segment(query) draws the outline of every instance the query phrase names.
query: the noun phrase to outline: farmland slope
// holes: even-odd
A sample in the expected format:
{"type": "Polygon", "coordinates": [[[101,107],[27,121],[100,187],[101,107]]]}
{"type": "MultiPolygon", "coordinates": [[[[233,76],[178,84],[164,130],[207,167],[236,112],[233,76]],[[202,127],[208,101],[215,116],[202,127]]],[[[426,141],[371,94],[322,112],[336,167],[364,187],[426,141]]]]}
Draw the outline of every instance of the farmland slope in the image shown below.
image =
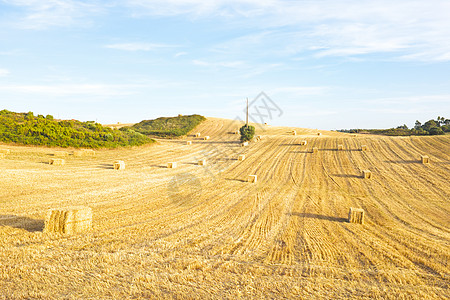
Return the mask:
{"type": "Polygon", "coordinates": [[[323,131],[319,137],[316,130],[296,128],[297,136],[291,135],[289,128],[256,125],[256,133],[263,136],[262,140],[240,148],[239,136],[230,133],[242,125],[229,120],[209,118],[195,130],[212,139],[186,137],[194,142],[190,147],[182,140],[163,140],[154,145],[123,149],[98,151],[95,157],[68,157],[65,166],[51,166],[46,163],[53,150],[39,148],[3,146],[12,150],[0,163],[0,298],[148,298],[232,298],[236,297],[273,298],[393,298],[441,299],[449,296],[450,254],[450,136],[408,137],[390,137],[348,134],[323,131]],[[87,234],[72,236],[42,233],[43,221],[48,208],[85,204],[94,210],[93,231],[87,234]],[[348,207],[362,207],[366,213],[365,225],[347,223],[348,207]],[[115,171],[110,167],[117,158],[127,163],[124,171],[115,171]],[[373,178],[368,181],[360,177],[363,169],[372,170],[373,178]],[[245,182],[250,173],[259,176],[256,185],[245,182]],[[420,164],[420,154],[428,154],[431,164],[420,164]],[[178,161],[178,169],[166,169],[166,163],[178,161]],[[196,165],[199,159],[207,159],[207,166],[196,165]],[[238,154],[246,154],[245,161],[237,161],[238,154]],[[361,145],[368,145],[368,151],[360,151],[361,145]],[[342,144],[345,150],[337,151],[337,144],[342,144]],[[318,147],[318,153],[311,153],[312,147],[318,147]],[[299,145],[302,140],[308,141],[306,146],[299,145]]]}

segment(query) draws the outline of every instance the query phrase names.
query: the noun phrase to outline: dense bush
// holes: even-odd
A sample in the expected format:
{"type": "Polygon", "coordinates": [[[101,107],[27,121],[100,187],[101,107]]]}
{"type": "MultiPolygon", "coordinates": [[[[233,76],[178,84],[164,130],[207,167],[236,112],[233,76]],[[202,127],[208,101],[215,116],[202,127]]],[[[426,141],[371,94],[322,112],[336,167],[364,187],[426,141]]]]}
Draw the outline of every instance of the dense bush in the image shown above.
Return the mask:
{"type": "Polygon", "coordinates": [[[240,130],[241,138],[240,138],[242,142],[249,141],[254,137],[255,131],[255,127],[250,125],[245,125],[240,128],[240,130]]]}
{"type": "Polygon", "coordinates": [[[180,115],[177,117],[162,117],[157,119],[151,120],[145,120],[130,127],[125,127],[120,130],[126,131],[129,130],[134,130],[143,134],[152,136],[165,137],[177,137],[185,135],[192,130],[202,122],[207,119],[200,115],[192,115],[184,116],[180,115]]]}
{"type": "Polygon", "coordinates": [[[40,115],[36,117],[32,112],[26,113],[14,113],[3,109],[0,113],[0,142],[11,142],[29,145],[39,145],[65,147],[107,148],[114,148],[120,146],[137,146],[152,142],[154,141],[138,132],[126,132],[112,129],[93,122],[82,122],[75,120],[69,120],[55,121],[51,115],[44,116],[40,115]]]}

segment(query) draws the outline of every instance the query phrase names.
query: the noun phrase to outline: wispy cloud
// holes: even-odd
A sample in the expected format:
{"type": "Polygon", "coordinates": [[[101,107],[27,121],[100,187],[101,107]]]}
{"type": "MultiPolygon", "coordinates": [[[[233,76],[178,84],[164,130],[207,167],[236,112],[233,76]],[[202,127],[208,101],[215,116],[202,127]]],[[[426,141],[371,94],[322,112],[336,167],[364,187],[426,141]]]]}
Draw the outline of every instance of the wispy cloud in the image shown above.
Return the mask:
{"type": "Polygon", "coordinates": [[[193,64],[198,66],[209,67],[218,68],[216,67],[235,68],[240,67],[244,65],[244,62],[242,61],[228,61],[214,62],[210,62],[202,60],[192,60],[193,64]]]}
{"type": "Polygon", "coordinates": [[[129,51],[152,51],[158,49],[180,47],[176,45],[161,44],[149,43],[120,43],[118,44],[114,44],[106,45],[105,47],[107,48],[120,50],[129,51]]]}
{"type": "Polygon", "coordinates": [[[188,54],[187,52],[179,52],[175,54],[174,57],[177,58],[181,56],[184,56],[188,54]]]}
{"type": "Polygon", "coordinates": [[[307,96],[314,95],[322,95],[329,91],[332,88],[325,86],[288,86],[286,87],[280,87],[267,90],[270,95],[275,95],[273,96],[281,95],[285,96],[287,95],[295,97],[309,95],[307,96]]]}
{"type": "Polygon", "coordinates": [[[6,76],[10,74],[9,70],[0,68],[0,77],[6,76]]]}
{"type": "Polygon", "coordinates": [[[382,0],[377,1],[359,0],[337,1],[333,0],[311,1],[261,0],[218,0],[214,1],[192,0],[132,0],[125,4],[139,11],[138,14],[167,16],[182,15],[196,19],[204,19],[219,18],[238,28],[251,28],[261,32],[231,40],[230,44],[241,45],[245,48],[262,49],[276,53],[293,54],[311,51],[315,57],[334,56],[361,56],[369,54],[390,53],[393,58],[405,60],[438,61],[450,61],[450,19],[447,14],[450,9],[450,2],[446,0],[400,0],[396,1],[382,0]]]}
{"type": "Polygon", "coordinates": [[[71,96],[95,96],[93,97],[102,96],[108,97],[130,95],[135,94],[137,89],[146,87],[148,85],[140,85],[126,84],[122,85],[102,84],[68,84],[46,85],[0,85],[0,91],[7,92],[11,92],[19,94],[36,94],[54,96],[64,96],[62,97],[71,96]]]}
{"type": "Polygon", "coordinates": [[[403,105],[425,103],[429,104],[436,103],[446,103],[450,105],[450,94],[440,94],[438,95],[431,95],[409,96],[381,98],[367,100],[364,102],[371,104],[383,105],[388,104],[396,104],[403,105]]]}
{"type": "Polygon", "coordinates": [[[48,0],[44,1],[38,0],[3,0],[2,2],[9,5],[21,8],[17,13],[18,20],[13,23],[20,28],[36,30],[45,29],[51,27],[64,27],[74,25],[86,26],[89,22],[84,18],[87,16],[94,13],[98,13],[104,9],[101,6],[88,3],[84,1],[66,0],[48,0]]]}

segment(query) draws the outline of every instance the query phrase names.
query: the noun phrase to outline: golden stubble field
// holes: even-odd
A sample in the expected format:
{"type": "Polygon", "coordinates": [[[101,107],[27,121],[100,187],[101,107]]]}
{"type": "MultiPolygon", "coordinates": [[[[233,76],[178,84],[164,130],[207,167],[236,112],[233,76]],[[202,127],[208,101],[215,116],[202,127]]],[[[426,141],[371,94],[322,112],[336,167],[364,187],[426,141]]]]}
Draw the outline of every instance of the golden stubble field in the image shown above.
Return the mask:
{"type": "Polygon", "coordinates": [[[316,298],[445,299],[450,297],[450,136],[410,137],[388,137],[345,134],[323,131],[319,137],[316,130],[264,126],[256,128],[263,140],[239,147],[238,136],[230,133],[241,125],[229,120],[210,118],[194,131],[212,137],[209,141],[189,136],[181,140],[160,141],[155,145],[136,148],[97,151],[95,157],[66,156],[66,166],[54,166],[47,163],[56,149],[0,145],[12,151],[0,163],[0,299],[31,298],[101,299],[144,298],[203,299],[212,298],[316,298]],[[93,210],[93,231],[73,236],[41,233],[47,209],[84,204],[93,210]],[[348,207],[364,208],[366,215],[364,225],[347,223],[348,207]],[[112,164],[117,158],[126,162],[126,170],[112,170],[112,164]],[[363,169],[372,170],[373,179],[360,178],[363,169]],[[420,162],[420,154],[427,154],[432,161],[427,165],[420,162]],[[251,173],[259,176],[256,184],[245,182],[251,173]],[[167,162],[178,162],[178,168],[166,169],[167,162]],[[207,158],[207,166],[198,166],[196,161],[207,158]],[[239,154],[247,155],[244,161],[237,160],[239,154]],[[361,145],[368,145],[368,151],[360,151],[361,145]],[[297,131],[296,137],[288,132],[293,129],[297,131]],[[338,143],[345,148],[336,152],[338,143]],[[311,154],[312,146],[320,150],[311,154]],[[186,140],[192,140],[192,146],[186,145],[186,140]],[[305,139],[308,145],[299,145],[305,139]]]}

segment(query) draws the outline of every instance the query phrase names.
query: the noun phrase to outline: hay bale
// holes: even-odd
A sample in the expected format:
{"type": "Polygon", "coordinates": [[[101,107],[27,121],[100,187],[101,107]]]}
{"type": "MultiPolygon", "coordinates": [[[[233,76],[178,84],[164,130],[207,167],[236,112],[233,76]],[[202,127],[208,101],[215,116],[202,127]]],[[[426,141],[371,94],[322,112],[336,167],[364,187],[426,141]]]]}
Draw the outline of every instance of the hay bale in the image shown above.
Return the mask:
{"type": "Polygon", "coordinates": [[[192,141],[186,141],[186,145],[192,145],[192,141]]]}
{"type": "Polygon", "coordinates": [[[429,157],[425,155],[422,155],[421,158],[422,163],[424,164],[428,164],[429,162],[429,157]]]}
{"type": "Polygon", "coordinates": [[[113,166],[114,170],[124,170],[125,168],[125,162],[121,160],[118,160],[114,162],[113,166]]]}
{"type": "Polygon", "coordinates": [[[203,159],[198,161],[198,165],[205,166],[207,164],[206,159],[203,159]]]}
{"type": "Polygon", "coordinates": [[[323,134],[319,132],[318,131],[317,135],[320,136],[323,134]]]}
{"type": "Polygon", "coordinates": [[[245,160],[245,156],[246,155],[242,154],[238,156],[238,160],[240,161],[244,161],[245,160]]]}
{"type": "Polygon", "coordinates": [[[300,142],[300,145],[307,145],[307,141],[305,140],[304,140],[300,142]]]}
{"type": "Polygon", "coordinates": [[[239,134],[241,132],[239,130],[235,130],[234,132],[233,130],[233,134],[239,134]]]}
{"type": "Polygon", "coordinates": [[[198,137],[202,136],[201,135],[201,133],[197,133],[193,136],[198,137]]]}
{"type": "Polygon", "coordinates": [[[8,155],[6,154],[10,154],[11,150],[10,152],[10,149],[0,149],[0,153],[3,154],[8,155]]]}
{"type": "Polygon", "coordinates": [[[257,183],[257,175],[249,175],[247,181],[248,182],[253,183],[257,183]]]}
{"type": "Polygon", "coordinates": [[[261,135],[257,135],[256,138],[257,141],[259,141],[263,138],[262,137],[261,135]]]}
{"type": "Polygon", "coordinates": [[[92,226],[92,209],[88,207],[67,207],[69,208],[53,209],[49,210],[46,217],[45,223],[44,232],[49,233],[57,233],[70,234],[83,233],[91,230],[92,226]]]}
{"type": "Polygon", "coordinates": [[[58,165],[60,166],[65,165],[65,161],[64,159],[52,158],[49,160],[49,164],[52,165],[58,165]]]}
{"type": "Polygon", "coordinates": [[[363,170],[362,173],[362,177],[365,179],[371,179],[372,177],[372,172],[369,170],[363,170]]]}
{"type": "Polygon", "coordinates": [[[340,143],[337,147],[338,152],[339,151],[344,149],[344,146],[341,144],[340,143]]]}
{"type": "Polygon", "coordinates": [[[318,153],[318,148],[317,147],[313,147],[312,149],[312,153],[318,153]]]}
{"type": "Polygon", "coordinates": [[[365,213],[363,209],[358,208],[354,208],[350,207],[349,212],[348,218],[348,222],[351,223],[364,224],[364,217],[365,213]]]}
{"type": "Polygon", "coordinates": [[[362,145],[361,147],[361,151],[367,151],[368,148],[367,145],[362,145]]]}
{"type": "Polygon", "coordinates": [[[89,156],[95,156],[95,151],[91,149],[83,149],[80,151],[82,151],[84,155],[89,156]]]}
{"type": "Polygon", "coordinates": [[[249,143],[247,142],[243,142],[242,144],[241,142],[241,147],[244,147],[249,145],[249,143]]]}
{"type": "Polygon", "coordinates": [[[0,159],[6,158],[4,157],[7,156],[3,153],[0,153],[0,159]]]}
{"type": "Polygon", "coordinates": [[[297,133],[294,129],[294,131],[292,131],[292,135],[295,135],[293,136],[297,135],[297,133]]]}
{"type": "Polygon", "coordinates": [[[208,136],[206,136],[205,135],[204,140],[209,140],[211,138],[208,136]]]}
{"type": "Polygon", "coordinates": [[[64,151],[56,151],[52,154],[56,157],[64,157],[68,156],[68,152],[64,151]]]}
{"type": "Polygon", "coordinates": [[[167,168],[177,168],[177,162],[169,162],[167,166],[167,168]]]}

